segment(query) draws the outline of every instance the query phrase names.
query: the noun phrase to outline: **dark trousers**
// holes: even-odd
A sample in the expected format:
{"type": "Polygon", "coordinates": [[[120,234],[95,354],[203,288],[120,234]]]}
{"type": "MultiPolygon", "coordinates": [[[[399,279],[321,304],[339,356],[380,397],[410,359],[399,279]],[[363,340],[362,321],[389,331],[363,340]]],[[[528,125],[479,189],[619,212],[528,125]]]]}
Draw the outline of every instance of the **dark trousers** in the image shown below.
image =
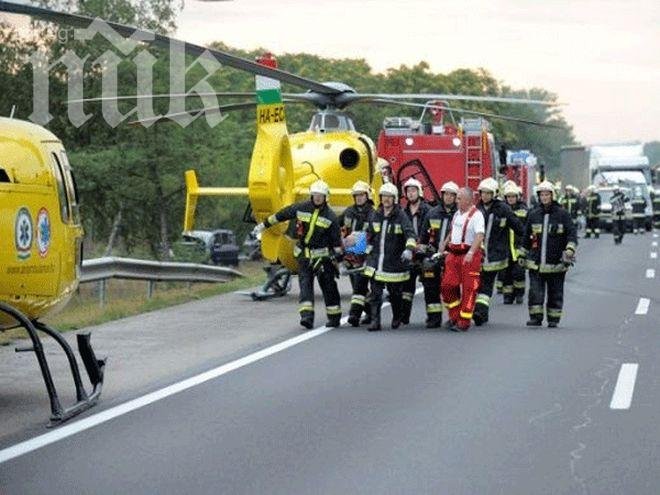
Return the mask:
{"type": "Polygon", "coordinates": [[[503,293],[505,302],[512,302],[514,298],[520,298],[524,296],[526,285],[526,278],[525,269],[516,262],[510,259],[508,267],[500,272],[500,277],[503,282],[503,293]]]}
{"type": "Polygon", "coordinates": [[[625,233],[625,220],[623,216],[615,215],[613,219],[613,234],[615,243],[621,243],[625,233]]]}
{"type": "Polygon", "coordinates": [[[437,262],[433,269],[424,269],[422,265],[413,267],[410,271],[410,277],[408,281],[403,282],[402,295],[402,323],[408,323],[410,318],[416,286],[417,279],[419,278],[423,286],[427,317],[426,323],[435,326],[441,325],[442,321],[442,306],[440,298],[440,266],[437,262]]]}
{"type": "Polygon", "coordinates": [[[483,271],[482,269],[480,277],[481,282],[476,301],[473,317],[475,324],[479,325],[488,321],[490,301],[493,294],[494,285],[497,277],[501,270],[495,271],[483,271]]]}
{"type": "Polygon", "coordinates": [[[535,320],[542,321],[544,313],[544,303],[548,322],[559,322],[562,315],[565,272],[555,273],[540,273],[535,270],[529,270],[529,276],[530,282],[528,300],[530,319],[535,320]],[[547,304],[546,301],[546,292],[547,294],[547,304]]]}
{"type": "Polygon", "coordinates": [[[636,233],[641,233],[645,231],[645,217],[639,217],[637,216],[633,218],[633,232],[636,233]]]}
{"type": "Polygon", "coordinates": [[[372,325],[381,325],[381,308],[383,300],[383,292],[386,285],[389,294],[389,298],[392,308],[393,320],[401,320],[403,282],[387,283],[373,280],[371,286],[371,307],[372,325]]]}
{"type": "Polygon", "coordinates": [[[299,282],[300,290],[299,301],[300,305],[299,309],[301,320],[314,321],[314,280],[316,277],[322,292],[326,308],[326,312],[329,320],[339,320],[341,316],[340,297],[335,277],[335,265],[328,259],[324,259],[314,267],[315,261],[304,258],[298,259],[299,273],[299,282]]]}
{"type": "Polygon", "coordinates": [[[595,235],[596,238],[598,238],[600,234],[600,219],[597,217],[588,217],[586,224],[586,233],[585,237],[591,237],[591,235],[595,235]]]}
{"type": "Polygon", "coordinates": [[[363,311],[369,317],[371,313],[370,306],[370,302],[368,295],[369,279],[361,273],[354,273],[350,275],[350,279],[352,288],[352,295],[349,316],[359,319],[363,311]]]}

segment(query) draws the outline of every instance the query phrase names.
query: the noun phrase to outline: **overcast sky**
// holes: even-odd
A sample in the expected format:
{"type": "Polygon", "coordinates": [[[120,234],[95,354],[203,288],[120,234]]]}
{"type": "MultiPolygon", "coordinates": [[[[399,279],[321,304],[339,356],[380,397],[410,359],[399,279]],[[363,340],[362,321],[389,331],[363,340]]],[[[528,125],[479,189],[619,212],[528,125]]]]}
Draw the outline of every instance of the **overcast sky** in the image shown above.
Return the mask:
{"type": "Polygon", "coordinates": [[[619,140],[660,140],[660,1],[621,0],[453,0],[237,0],[215,3],[188,0],[179,18],[178,37],[201,44],[217,40],[239,48],[267,47],[275,52],[308,52],[331,57],[364,57],[377,72],[398,65],[428,61],[433,70],[445,72],[462,67],[484,67],[506,84],[516,88],[543,87],[558,94],[561,101],[568,103],[563,113],[574,127],[578,139],[585,143],[619,140]]]}

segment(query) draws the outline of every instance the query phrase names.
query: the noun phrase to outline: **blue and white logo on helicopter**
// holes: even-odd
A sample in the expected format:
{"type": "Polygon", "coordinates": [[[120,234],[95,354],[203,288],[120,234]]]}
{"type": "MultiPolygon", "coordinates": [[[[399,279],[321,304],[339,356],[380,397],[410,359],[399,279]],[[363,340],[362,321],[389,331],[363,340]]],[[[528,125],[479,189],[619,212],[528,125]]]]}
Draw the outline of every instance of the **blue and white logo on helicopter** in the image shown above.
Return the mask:
{"type": "Polygon", "coordinates": [[[26,207],[22,207],[17,213],[15,224],[15,244],[17,251],[18,258],[24,260],[30,257],[33,238],[33,222],[29,211],[26,207]]]}
{"type": "Polygon", "coordinates": [[[46,208],[41,208],[37,217],[37,245],[39,254],[42,258],[47,256],[51,241],[51,226],[48,212],[46,208]]]}

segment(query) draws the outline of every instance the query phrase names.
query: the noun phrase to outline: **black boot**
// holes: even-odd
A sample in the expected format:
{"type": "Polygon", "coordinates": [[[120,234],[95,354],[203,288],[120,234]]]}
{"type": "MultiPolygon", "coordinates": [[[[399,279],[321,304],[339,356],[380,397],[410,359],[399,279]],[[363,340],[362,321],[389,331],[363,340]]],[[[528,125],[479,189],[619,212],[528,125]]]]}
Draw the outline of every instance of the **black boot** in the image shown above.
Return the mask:
{"type": "Polygon", "coordinates": [[[334,315],[328,315],[328,321],[327,321],[325,326],[328,328],[332,328],[339,327],[341,323],[340,320],[341,320],[341,316],[340,314],[334,315]]]}
{"type": "Polygon", "coordinates": [[[472,319],[474,320],[475,326],[481,326],[488,322],[488,307],[482,304],[476,304],[472,319]]]}
{"type": "Polygon", "coordinates": [[[314,313],[306,311],[301,313],[301,317],[300,322],[301,326],[305,327],[305,328],[309,329],[313,328],[314,322],[314,313]]]}
{"type": "Polygon", "coordinates": [[[371,321],[368,327],[368,331],[380,331],[381,329],[380,315],[381,309],[380,305],[372,304],[371,307],[371,315],[370,319],[371,321]]]}
{"type": "Polygon", "coordinates": [[[352,304],[349,311],[348,323],[353,327],[359,326],[360,322],[360,315],[362,312],[362,306],[354,304],[352,304]]]}
{"type": "Polygon", "coordinates": [[[505,294],[503,297],[503,304],[508,305],[512,305],[514,301],[514,296],[511,294],[505,294]]]}
{"type": "Polygon", "coordinates": [[[518,294],[520,295],[516,295],[515,299],[515,303],[518,304],[522,304],[524,301],[524,295],[522,294],[518,294]]]}
{"type": "Polygon", "coordinates": [[[536,326],[542,326],[542,320],[537,318],[531,317],[529,321],[527,321],[526,325],[529,326],[533,327],[536,326]]]}
{"type": "Polygon", "coordinates": [[[558,324],[558,321],[548,321],[548,328],[557,328],[558,324]]]}
{"type": "Polygon", "coordinates": [[[427,316],[426,324],[426,328],[438,328],[442,326],[442,313],[431,313],[431,314],[427,316]]]}
{"type": "Polygon", "coordinates": [[[391,329],[397,329],[401,325],[402,321],[402,300],[392,300],[391,303],[392,314],[391,329]]]}
{"type": "Polygon", "coordinates": [[[401,304],[400,315],[399,319],[401,323],[405,325],[409,324],[412,308],[412,301],[402,300],[401,304]]]}

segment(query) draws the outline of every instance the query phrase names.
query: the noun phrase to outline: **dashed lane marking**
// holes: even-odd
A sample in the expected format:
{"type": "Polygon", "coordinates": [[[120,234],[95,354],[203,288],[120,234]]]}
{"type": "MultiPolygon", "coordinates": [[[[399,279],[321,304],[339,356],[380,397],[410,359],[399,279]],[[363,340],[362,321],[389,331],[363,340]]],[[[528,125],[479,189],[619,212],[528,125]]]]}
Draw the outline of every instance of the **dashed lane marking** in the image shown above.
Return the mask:
{"type": "Polygon", "coordinates": [[[658,247],[658,242],[656,241],[652,241],[652,247],[658,247]]]}
{"type": "MultiPolygon", "coordinates": [[[[96,414],[61,427],[48,433],[38,436],[2,450],[0,450],[0,464],[81,432],[148,405],[216,378],[258,361],[289,348],[312,339],[334,329],[323,326],[312,330],[308,331],[297,336],[205,372],[150,393],[96,414]]],[[[347,322],[348,316],[341,319],[342,326],[347,322]]],[[[424,291],[421,287],[416,290],[416,295],[424,291]]],[[[389,306],[389,303],[384,303],[383,307],[389,306]]]]}
{"type": "Polygon", "coordinates": [[[610,409],[617,410],[626,410],[630,408],[632,400],[639,365],[636,363],[624,363],[621,367],[610,405],[610,409]]]}
{"type": "Polygon", "coordinates": [[[657,252],[651,252],[650,254],[650,258],[653,259],[657,259],[657,252]]]}
{"type": "Polygon", "coordinates": [[[639,315],[643,315],[647,314],[649,307],[650,303],[650,299],[646,298],[640,298],[637,307],[635,311],[635,314],[639,315]]]}
{"type": "Polygon", "coordinates": [[[654,269],[651,268],[646,270],[646,278],[648,278],[650,279],[655,277],[655,269],[654,269]]]}

